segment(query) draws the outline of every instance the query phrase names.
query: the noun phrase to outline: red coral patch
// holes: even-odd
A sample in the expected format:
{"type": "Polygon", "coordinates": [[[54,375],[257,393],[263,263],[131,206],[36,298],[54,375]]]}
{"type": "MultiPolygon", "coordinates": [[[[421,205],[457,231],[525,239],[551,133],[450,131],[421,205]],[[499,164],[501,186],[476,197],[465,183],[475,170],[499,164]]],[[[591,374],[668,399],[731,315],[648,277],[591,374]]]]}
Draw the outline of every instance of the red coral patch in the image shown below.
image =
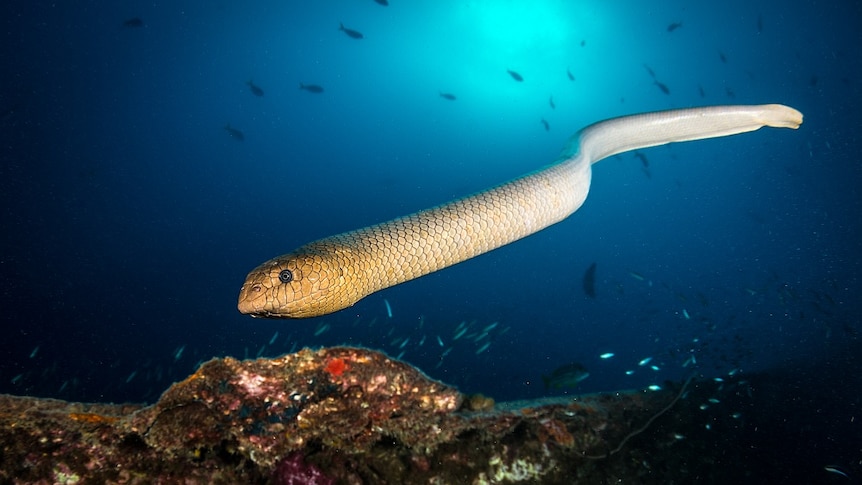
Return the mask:
{"type": "Polygon", "coordinates": [[[335,358],[330,360],[324,370],[332,376],[337,377],[341,376],[348,368],[344,358],[335,358]]]}

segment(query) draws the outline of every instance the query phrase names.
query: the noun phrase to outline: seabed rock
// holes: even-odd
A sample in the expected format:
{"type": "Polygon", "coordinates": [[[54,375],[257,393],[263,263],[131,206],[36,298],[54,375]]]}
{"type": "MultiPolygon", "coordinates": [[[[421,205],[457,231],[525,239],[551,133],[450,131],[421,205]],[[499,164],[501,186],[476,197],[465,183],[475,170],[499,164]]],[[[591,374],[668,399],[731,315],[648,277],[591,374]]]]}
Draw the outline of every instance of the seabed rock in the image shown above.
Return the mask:
{"type": "Polygon", "coordinates": [[[346,347],[303,350],[280,358],[239,361],[232,358],[210,360],[184,381],[174,384],[152,406],[69,403],[56,400],[0,395],[0,483],[242,483],[307,484],[658,483],[720,477],[718,451],[705,436],[703,413],[697,405],[706,399],[692,399],[690,394],[716,391],[711,382],[694,382],[687,386],[666,384],[664,390],[626,392],[494,405],[489,398],[464,396],[454,388],[431,379],[409,365],[372,350],[346,347]]]}

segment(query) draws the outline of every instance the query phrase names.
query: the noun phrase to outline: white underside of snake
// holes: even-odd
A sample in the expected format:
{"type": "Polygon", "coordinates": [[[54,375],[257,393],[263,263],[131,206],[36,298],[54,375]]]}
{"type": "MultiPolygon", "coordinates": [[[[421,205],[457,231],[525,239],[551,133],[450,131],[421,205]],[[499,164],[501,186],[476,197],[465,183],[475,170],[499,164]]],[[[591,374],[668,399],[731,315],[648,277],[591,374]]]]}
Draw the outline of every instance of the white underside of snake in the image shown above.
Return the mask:
{"type": "Polygon", "coordinates": [[[238,308],[241,313],[270,318],[301,318],[323,315],[349,307],[371,293],[442,269],[530,235],[566,218],[580,208],[590,191],[591,165],[607,157],[626,151],[676,142],[718,137],[753,131],[765,126],[796,129],[802,122],[802,113],[787,106],[771,104],[752,106],[717,106],[656,112],[609,119],[586,127],[572,137],[557,161],[549,166],[487,190],[400,218],[311,242],[290,253],[265,262],[250,272],[240,291],[238,308]]]}

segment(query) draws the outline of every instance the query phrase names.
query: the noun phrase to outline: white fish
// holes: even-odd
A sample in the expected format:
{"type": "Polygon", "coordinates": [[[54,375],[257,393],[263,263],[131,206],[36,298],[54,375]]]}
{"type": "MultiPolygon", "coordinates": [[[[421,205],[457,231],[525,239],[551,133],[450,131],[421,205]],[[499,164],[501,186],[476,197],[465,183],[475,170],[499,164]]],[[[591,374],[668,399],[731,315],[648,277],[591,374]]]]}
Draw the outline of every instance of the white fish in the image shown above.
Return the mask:
{"type": "Polygon", "coordinates": [[[408,337],[403,340],[399,346],[400,349],[403,349],[407,344],[410,340],[410,338],[408,337]]]}
{"type": "Polygon", "coordinates": [[[658,367],[659,366],[653,365],[649,367],[654,371],[658,371],[661,369],[658,367]]]}
{"type": "Polygon", "coordinates": [[[269,341],[269,345],[273,345],[278,337],[280,332],[276,331],[269,341]]]}
{"type": "Polygon", "coordinates": [[[135,370],[128,376],[125,382],[128,383],[129,383],[134,379],[137,374],[137,370],[135,370]]]}
{"type": "Polygon", "coordinates": [[[178,347],[174,354],[174,358],[177,362],[181,357],[186,347],[186,345],[181,345],[183,346],[178,347]]]}
{"type": "Polygon", "coordinates": [[[437,341],[439,345],[439,346],[444,347],[444,343],[439,335],[437,337],[437,341]]]}
{"type": "Polygon", "coordinates": [[[849,479],[849,475],[838,468],[834,466],[825,466],[824,469],[825,471],[839,475],[849,479]]]}
{"type": "Polygon", "coordinates": [[[314,336],[318,336],[329,330],[331,324],[325,323],[324,324],[320,324],[314,333],[314,336]]]}
{"type": "Polygon", "coordinates": [[[494,322],[490,324],[483,329],[483,333],[486,333],[498,326],[499,322],[494,322]]]}
{"type": "Polygon", "coordinates": [[[648,387],[649,390],[653,391],[657,391],[661,390],[661,387],[658,385],[653,384],[648,387]]]}
{"type": "Polygon", "coordinates": [[[643,359],[637,364],[640,366],[644,366],[649,363],[652,359],[652,357],[648,357],[643,359]]]}
{"type": "Polygon", "coordinates": [[[469,329],[466,327],[460,330],[454,335],[453,340],[456,340],[463,336],[467,331],[469,329]]]}
{"type": "Polygon", "coordinates": [[[624,373],[627,375],[633,375],[635,372],[632,370],[628,370],[624,373]]]}
{"type": "Polygon", "coordinates": [[[476,350],[475,354],[477,355],[480,354],[485,351],[489,348],[491,344],[490,342],[487,342],[484,344],[476,350]]]}
{"type": "Polygon", "coordinates": [[[31,352],[29,356],[30,359],[33,359],[37,355],[40,348],[41,347],[37,345],[31,352]]]}
{"type": "Polygon", "coordinates": [[[392,318],[393,317],[392,310],[391,306],[387,299],[384,299],[384,303],[386,308],[388,318],[392,318]]]}
{"type": "Polygon", "coordinates": [[[686,309],[683,309],[682,312],[683,317],[686,319],[690,319],[690,316],[686,309]]]}
{"type": "Polygon", "coordinates": [[[614,357],[615,354],[611,352],[607,352],[600,355],[600,358],[603,359],[608,359],[614,357]]]}

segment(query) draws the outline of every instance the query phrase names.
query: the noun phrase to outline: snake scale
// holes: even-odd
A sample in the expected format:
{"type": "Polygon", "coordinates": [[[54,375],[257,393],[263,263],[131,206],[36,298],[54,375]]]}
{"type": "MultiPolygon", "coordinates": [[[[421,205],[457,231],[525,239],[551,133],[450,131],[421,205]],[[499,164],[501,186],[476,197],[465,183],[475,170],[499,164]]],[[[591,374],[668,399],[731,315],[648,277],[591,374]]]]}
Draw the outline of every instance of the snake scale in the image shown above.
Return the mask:
{"type": "Polygon", "coordinates": [[[663,111],[614,118],[590,125],[572,136],[557,161],[546,167],[484,191],[396,219],[311,242],[288,254],[266,261],[249,273],[240,291],[238,308],[241,313],[270,318],[301,318],[319,316],[349,307],[365,296],[385,288],[429,274],[525,237],[564,219],[581,207],[589,192],[592,164],[621,152],[670,143],[731,135],[756,130],[762,127],[798,128],[802,121],[802,113],[787,106],[772,104],[751,106],[719,106],[663,111]]]}

